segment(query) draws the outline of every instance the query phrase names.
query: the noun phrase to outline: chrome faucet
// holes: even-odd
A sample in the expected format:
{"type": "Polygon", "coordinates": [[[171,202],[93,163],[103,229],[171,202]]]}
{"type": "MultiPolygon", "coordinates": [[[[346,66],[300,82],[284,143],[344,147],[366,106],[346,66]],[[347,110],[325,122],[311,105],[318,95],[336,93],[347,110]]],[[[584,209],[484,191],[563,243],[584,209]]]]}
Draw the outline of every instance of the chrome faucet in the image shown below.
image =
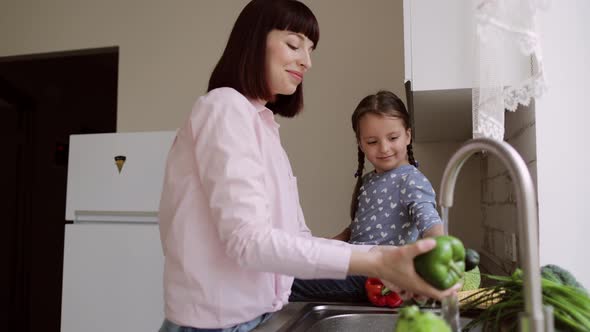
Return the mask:
{"type": "Polygon", "coordinates": [[[475,153],[484,151],[496,156],[507,167],[516,192],[520,241],[519,249],[521,266],[523,270],[524,304],[524,311],[520,317],[520,331],[545,332],[553,332],[553,320],[551,307],[543,308],[538,243],[538,220],[535,188],[531,176],[525,163],[516,150],[506,142],[483,138],[478,138],[466,142],[453,154],[444,171],[441,183],[439,203],[442,209],[445,233],[448,233],[448,210],[453,204],[453,194],[458,174],[465,161],[475,153]]]}

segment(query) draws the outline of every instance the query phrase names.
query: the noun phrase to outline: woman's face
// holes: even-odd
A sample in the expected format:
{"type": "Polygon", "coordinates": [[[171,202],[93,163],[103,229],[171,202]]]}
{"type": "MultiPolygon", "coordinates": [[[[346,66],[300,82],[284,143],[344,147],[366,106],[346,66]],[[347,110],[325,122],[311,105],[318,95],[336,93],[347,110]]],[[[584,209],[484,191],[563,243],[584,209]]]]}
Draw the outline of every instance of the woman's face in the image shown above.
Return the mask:
{"type": "Polygon", "coordinates": [[[273,96],[279,94],[286,95],[290,95],[295,92],[297,87],[303,80],[305,72],[311,68],[311,55],[314,45],[312,41],[302,34],[284,30],[275,30],[270,31],[267,36],[266,61],[265,66],[269,88],[273,96]]]}

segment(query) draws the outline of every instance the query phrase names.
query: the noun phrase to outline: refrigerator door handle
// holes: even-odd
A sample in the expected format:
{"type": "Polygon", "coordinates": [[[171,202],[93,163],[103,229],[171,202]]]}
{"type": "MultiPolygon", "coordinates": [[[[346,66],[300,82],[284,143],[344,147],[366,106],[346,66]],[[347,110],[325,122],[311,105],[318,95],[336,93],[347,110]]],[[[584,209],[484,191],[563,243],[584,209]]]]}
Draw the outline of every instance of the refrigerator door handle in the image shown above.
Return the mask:
{"type": "Polygon", "coordinates": [[[158,211],[101,211],[79,210],[74,210],[74,218],[73,222],[76,224],[111,224],[109,223],[118,224],[158,224],[158,211]]]}

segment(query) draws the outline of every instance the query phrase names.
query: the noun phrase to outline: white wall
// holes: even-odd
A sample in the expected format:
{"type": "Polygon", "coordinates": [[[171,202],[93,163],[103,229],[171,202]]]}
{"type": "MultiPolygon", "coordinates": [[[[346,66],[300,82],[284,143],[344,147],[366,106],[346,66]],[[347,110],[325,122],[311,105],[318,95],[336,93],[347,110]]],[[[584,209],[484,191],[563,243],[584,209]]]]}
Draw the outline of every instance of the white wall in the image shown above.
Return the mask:
{"type": "Polygon", "coordinates": [[[182,0],[167,2],[151,0],[104,1],[86,0],[58,0],[49,2],[37,0],[1,0],[0,21],[3,26],[0,32],[0,56],[49,52],[111,46],[119,46],[118,131],[140,131],[170,129],[176,128],[188,112],[196,96],[205,90],[209,75],[219,56],[235,19],[246,0],[219,1],[209,0],[190,1],[182,0]]]}
{"type": "Polygon", "coordinates": [[[541,264],[554,263],[569,269],[586,287],[590,287],[590,267],[584,253],[588,251],[588,236],[590,232],[590,219],[588,210],[590,195],[590,173],[588,169],[590,163],[588,131],[590,120],[590,108],[588,101],[590,70],[590,46],[587,42],[590,31],[590,3],[586,0],[554,1],[548,11],[540,13],[540,32],[547,80],[549,84],[549,91],[536,102],[536,136],[537,143],[540,234],[540,255],[541,264]]]}
{"type": "MultiPolygon", "coordinates": [[[[496,156],[486,155],[482,160],[481,188],[482,192],[481,201],[483,235],[483,247],[480,253],[481,263],[490,273],[499,274],[511,274],[521,261],[519,256],[518,245],[522,235],[518,233],[518,222],[517,211],[519,203],[516,199],[516,193],[513,182],[506,168],[496,156]],[[513,234],[516,240],[516,250],[513,250],[512,239],[513,234]]],[[[527,107],[521,106],[514,112],[506,112],[505,117],[505,141],[511,145],[521,156],[527,165],[535,184],[537,168],[535,142],[535,116],[534,107],[527,107]]]]}
{"type": "MultiPolygon", "coordinates": [[[[178,128],[197,97],[205,91],[210,73],[220,56],[234,22],[247,0],[181,0],[167,1],[145,0],[0,0],[0,57],[7,56],[113,46],[119,46],[118,111],[117,130],[121,132],[163,130],[178,128]]],[[[389,89],[403,96],[403,31],[402,0],[366,0],[310,1],[305,1],[315,13],[320,24],[321,36],[319,46],[313,56],[313,67],[305,81],[306,109],[296,120],[280,120],[283,142],[299,180],[301,202],[309,225],[316,235],[331,235],[339,231],[348,221],[348,210],[356,166],[356,150],[349,117],[361,97],[380,89],[389,89]]]]}

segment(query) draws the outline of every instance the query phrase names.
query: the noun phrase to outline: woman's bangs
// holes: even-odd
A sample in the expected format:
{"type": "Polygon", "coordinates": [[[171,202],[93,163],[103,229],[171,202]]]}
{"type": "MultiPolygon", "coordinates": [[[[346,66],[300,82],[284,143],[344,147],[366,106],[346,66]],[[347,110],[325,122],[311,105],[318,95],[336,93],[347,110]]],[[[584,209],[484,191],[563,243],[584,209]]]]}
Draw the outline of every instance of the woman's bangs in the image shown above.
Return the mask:
{"type": "Polygon", "coordinates": [[[304,35],[313,42],[315,49],[317,47],[319,40],[319,26],[316,18],[307,6],[297,1],[286,1],[284,2],[290,6],[289,10],[280,11],[281,15],[277,15],[274,26],[277,30],[286,30],[302,34],[304,35]]]}

